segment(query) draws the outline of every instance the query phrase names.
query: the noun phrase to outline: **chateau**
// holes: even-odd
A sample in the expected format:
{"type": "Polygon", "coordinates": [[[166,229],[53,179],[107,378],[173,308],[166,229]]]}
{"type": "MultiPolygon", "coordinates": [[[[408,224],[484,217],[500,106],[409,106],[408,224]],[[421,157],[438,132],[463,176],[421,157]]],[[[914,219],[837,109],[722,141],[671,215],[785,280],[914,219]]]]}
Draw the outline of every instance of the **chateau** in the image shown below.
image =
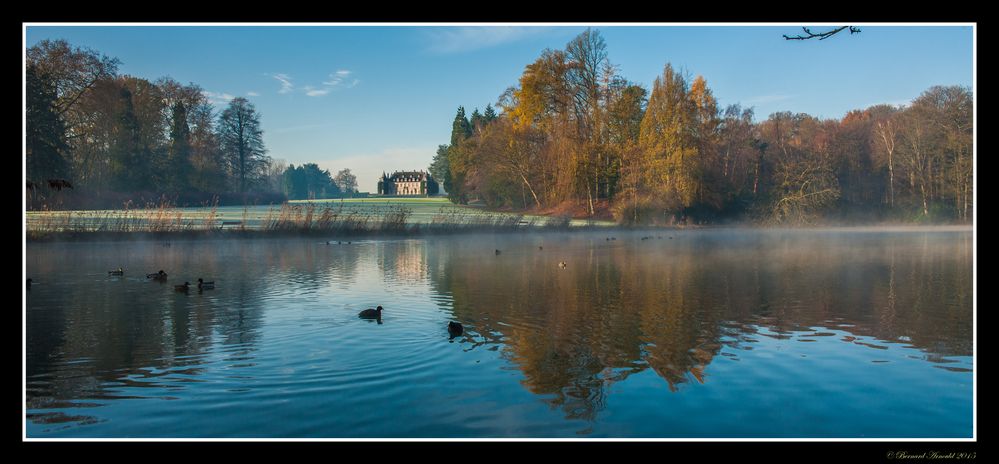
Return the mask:
{"type": "Polygon", "coordinates": [[[378,182],[378,195],[433,195],[437,194],[439,190],[437,183],[428,172],[422,171],[396,171],[390,176],[384,173],[378,182]]]}

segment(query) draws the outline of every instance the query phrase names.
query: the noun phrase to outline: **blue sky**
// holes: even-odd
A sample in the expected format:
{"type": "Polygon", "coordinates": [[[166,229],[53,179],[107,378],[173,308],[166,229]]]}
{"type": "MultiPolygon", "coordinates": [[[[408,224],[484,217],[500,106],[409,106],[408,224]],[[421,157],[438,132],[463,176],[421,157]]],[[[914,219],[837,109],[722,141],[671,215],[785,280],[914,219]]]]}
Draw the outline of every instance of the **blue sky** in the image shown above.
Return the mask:
{"type": "MultiPolygon", "coordinates": [[[[89,47],[122,60],[119,72],[153,80],[167,75],[183,83],[194,82],[210,94],[220,110],[233,95],[247,97],[259,110],[269,156],[296,164],[314,162],[333,172],[348,167],[357,175],[360,191],[373,191],[381,171],[427,169],[438,145],[449,142],[451,125],[457,106],[464,106],[468,113],[496,100],[546,48],[560,49],[588,25],[548,26],[72,26],[27,25],[24,42],[29,47],[43,39],[65,39],[75,46],[89,47]]],[[[799,33],[799,25],[753,26],[599,26],[611,60],[623,76],[648,88],[667,62],[693,76],[703,75],[722,107],[735,102],[754,109],[758,121],[777,111],[803,112],[823,118],[841,118],[846,112],[879,103],[906,104],[932,85],[974,85],[972,26],[862,26],[860,35],[841,34],[822,41],[785,41],[780,35],[799,33]]]]}

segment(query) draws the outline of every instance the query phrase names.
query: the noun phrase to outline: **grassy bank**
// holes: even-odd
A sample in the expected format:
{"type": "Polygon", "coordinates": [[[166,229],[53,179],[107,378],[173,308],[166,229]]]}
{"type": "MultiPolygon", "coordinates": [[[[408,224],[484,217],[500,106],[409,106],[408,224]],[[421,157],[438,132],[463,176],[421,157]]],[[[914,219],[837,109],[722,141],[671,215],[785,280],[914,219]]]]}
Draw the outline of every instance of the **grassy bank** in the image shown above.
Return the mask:
{"type": "Polygon", "coordinates": [[[26,212],[26,230],[29,241],[59,240],[118,239],[146,237],[155,238],[314,236],[319,237],[348,237],[378,235],[408,235],[483,232],[532,231],[605,226],[613,224],[573,220],[567,216],[542,216],[488,211],[480,208],[451,204],[442,198],[366,198],[313,201],[295,201],[277,205],[265,206],[178,208],[165,203],[156,208],[109,210],[26,212]]]}

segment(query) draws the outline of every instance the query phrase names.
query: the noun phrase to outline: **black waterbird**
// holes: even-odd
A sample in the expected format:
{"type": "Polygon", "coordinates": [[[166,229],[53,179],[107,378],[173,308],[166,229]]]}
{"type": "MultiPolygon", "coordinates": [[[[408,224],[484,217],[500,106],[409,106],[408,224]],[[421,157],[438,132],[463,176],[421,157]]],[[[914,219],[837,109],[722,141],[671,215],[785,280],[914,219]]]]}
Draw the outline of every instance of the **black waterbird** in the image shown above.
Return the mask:
{"type": "Polygon", "coordinates": [[[376,319],[381,320],[381,313],[383,310],[382,306],[377,306],[377,309],[373,309],[369,308],[362,311],[358,313],[358,318],[369,319],[376,319]]]}

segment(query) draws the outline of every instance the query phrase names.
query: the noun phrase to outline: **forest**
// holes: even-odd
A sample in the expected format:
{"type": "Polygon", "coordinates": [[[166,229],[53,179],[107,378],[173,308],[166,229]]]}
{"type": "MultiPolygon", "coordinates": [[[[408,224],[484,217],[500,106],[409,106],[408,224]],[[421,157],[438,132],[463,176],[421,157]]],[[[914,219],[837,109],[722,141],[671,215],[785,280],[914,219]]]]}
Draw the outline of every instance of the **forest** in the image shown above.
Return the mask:
{"type": "MultiPolygon", "coordinates": [[[[849,112],[841,119],[820,119],[803,113],[777,112],[758,122],[752,109],[733,104],[721,109],[706,80],[667,64],[649,89],[620,75],[598,30],[588,29],[559,50],[546,49],[495,102],[468,116],[460,106],[453,120],[450,143],[440,145],[429,169],[455,204],[482,203],[493,209],[615,220],[624,225],[718,224],[723,223],[804,224],[822,222],[884,222],[971,223],[973,215],[973,94],[966,86],[933,86],[903,107],[884,104],[849,112]]],[[[118,73],[120,60],[58,40],[45,40],[27,49],[25,70],[27,205],[29,209],[117,208],[165,203],[182,206],[280,203],[290,199],[332,198],[357,192],[357,181],[348,168],[333,174],[310,162],[296,167],[267,155],[259,111],[244,97],[229,98],[221,111],[214,107],[220,101],[194,83],[184,84],[165,76],[154,81],[118,73]]]]}
{"type": "Polygon", "coordinates": [[[26,51],[25,87],[26,95],[26,159],[28,209],[126,208],[166,203],[181,206],[281,203],[289,199],[328,198],[356,192],[358,183],[348,168],[334,175],[310,162],[297,167],[268,156],[261,127],[261,115],[247,98],[232,97],[221,111],[214,107],[212,95],[193,82],[185,85],[167,76],[154,81],[117,73],[121,61],[86,48],[75,47],[64,40],[43,40],[26,51]]]}
{"type": "Polygon", "coordinates": [[[518,85],[507,89],[499,98],[500,115],[490,104],[482,115],[476,109],[469,118],[460,106],[453,121],[450,143],[439,146],[430,169],[455,203],[482,202],[493,208],[571,214],[580,217],[612,217],[622,224],[712,224],[738,221],[769,224],[804,224],[822,222],[971,222],[973,214],[973,94],[966,86],[935,86],[926,90],[907,106],[877,105],[848,112],[842,119],[819,119],[804,113],[776,112],[757,123],[753,109],[734,104],[721,109],[706,80],[666,64],[650,90],[618,74],[599,31],[588,29],[559,50],[547,49],[523,70],[518,85]]]}

